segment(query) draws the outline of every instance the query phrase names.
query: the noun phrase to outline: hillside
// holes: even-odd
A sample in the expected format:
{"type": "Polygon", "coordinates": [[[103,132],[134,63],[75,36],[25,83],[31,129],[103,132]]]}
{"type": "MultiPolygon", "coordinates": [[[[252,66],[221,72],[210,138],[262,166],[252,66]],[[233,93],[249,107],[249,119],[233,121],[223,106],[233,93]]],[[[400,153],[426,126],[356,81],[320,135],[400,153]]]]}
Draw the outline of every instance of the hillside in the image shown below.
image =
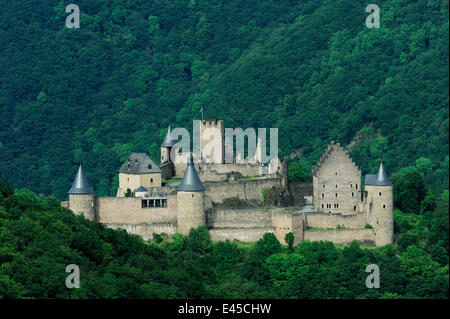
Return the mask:
{"type": "Polygon", "coordinates": [[[80,29],[68,29],[63,25],[66,17],[64,2],[24,0],[3,2],[0,15],[0,177],[11,182],[14,187],[26,187],[38,193],[65,198],[79,162],[83,163],[89,179],[98,196],[114,195],[118,185],[117,170],[131,152],[147,152],[155,160],[159,160],[159,147],[168,124],[190,128],[192,119],[200,117],[199,108],[204,106],[205,116],[226,119],[226,127],[278,127],[280,131],[280,156],[286,156],[295,151],[301,154],[302,165],[309,169],[320,156],[329,141],[335,140],[347,145],[357,137],[358,142],[352,149],[353,157],[365,173],[374,173],[381,159],[391,174],[408,167],[427,167],[422,172],[425,183],[439,192],[448,188],[448,1],[410,0],[390,0],[377,2],[381,9],[381,28],[368,30],[364,24],[367,15],[364,2],[354,0],[267,0],[186,0],[124,1],[84,0],[76,1],[82,13],[80,29]]]}
{"type": "Polygon", "coordinates": [[[5,298],[301,298],[448,298],[448,199],[448,192],[444,192],[436,201],[436,208],[423,215],[417,215],[395,212],[395,227],[399,239],[394,246],[362,248],[355,242],[346,247],[335,246],[330,242],[303,242],[295,247],[282,246],[273,234],[267,233],[254,245],[226,242],[212,243],[206,228],[191,229],[189,236],[175,235],[169,240],[165,235],[156,236],[155,241],[145,242],[138,236],[128,234],[123,230],[109,229],[99,223],[89,221],[61,207],[54,197],[38,196],[25,189],[12,191],[7,183],[0,181],[0,299],[5,298]],[[377,264],[382,270],[379,289],[367,289],[365,285],[367,264],[377,264]],[[80,266],[80,289],[67,289],[65,285],[66,275],[65,269],[70,263],[80,266]]]}

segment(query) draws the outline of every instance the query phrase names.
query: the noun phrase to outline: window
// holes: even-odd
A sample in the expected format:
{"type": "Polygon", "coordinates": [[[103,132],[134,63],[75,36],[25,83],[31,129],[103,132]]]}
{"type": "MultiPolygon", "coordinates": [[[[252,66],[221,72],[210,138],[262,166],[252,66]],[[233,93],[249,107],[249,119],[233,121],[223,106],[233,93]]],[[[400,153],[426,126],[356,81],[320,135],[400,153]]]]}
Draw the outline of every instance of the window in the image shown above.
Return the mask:
{"type": "Polygon", "coordinates": [[[323,185],[323,188],[325,188],[325,185],[323,185]]]}
{"type": "Polygon", "coordinates": [[[354,192],[352,192],[352,197],[354,197],[354,192]]]}
{"type": "Polygon", "coordinates": [[[336,188],[338,188],[338,185],[336,183],[336,188]]]}
{"type": "Polygon", "coordinates": [[[142,205],[141,206],[142,208],[146,208],[147,206],[147,200],[142,200],[142,205]]]}
{"type": "Polygon", "coordinates": [[[381,196],[381,192],[379,192],[379,196],[381,196]]]}
{"type": "Polygon", "coordinates": [[[153,181],[153,178],[150,178],[150,182],[152,185],[153,181]]]}
{"type": "Polygon", "coordinates": [[[324,204],[321,205],[322,209],[324,208],[324,204]]]}
{"type": "Polygon", "coordinates": [[[160,207],[161,205],[161,200],[160,199],[156,199],[155,202],[155,207],[160,207]]]}
{"type": "Polygon", "coordinates": [[[336,171],[335,173],[336,177],[338,174],[336,171]]]}
{"type": "Polygon", "coordinates": [[[387,208],[386,207],[385,203],[384,205],[383,203],[383,209],[387,208]]]}
{"type": "Polygon", "coordinates": [[[353,207],[354,211],[356,211],[356,206],[353,207]]]}
{"type": "Polygon", "coordinates": [[[149,200],[149,207],[154,207],[155,206],[154,201],[155,200],[149,200]]]}
{"type": "Polygon", "coordinates": [[[356,189],[358,189],[358,184],[355,185],[356,189]]]}
{"type": "Polygon", "coordinates": [[[322,193],[322,198],[324,198],[324,193],[322,193]]]}
{"type": "Polygon", "coordinates": [[[337,198],[338,197],[338,193],[335,193],[335,197],[337,198]]]}
{"type": "Polygon", "coordinates": [[[353,187],[352,183],[351,185],[350,183],[351,189],[353,187]]]}

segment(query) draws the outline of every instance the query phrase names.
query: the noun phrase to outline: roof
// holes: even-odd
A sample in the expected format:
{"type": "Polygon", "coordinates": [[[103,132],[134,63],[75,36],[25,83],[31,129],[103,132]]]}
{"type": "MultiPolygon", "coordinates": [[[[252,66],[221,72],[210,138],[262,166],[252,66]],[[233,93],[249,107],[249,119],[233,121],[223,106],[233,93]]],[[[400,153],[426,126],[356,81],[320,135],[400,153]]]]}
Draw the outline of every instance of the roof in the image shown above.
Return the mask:
{"type": "Polygon", "coordinates": [[[136,192],[147,192],[148,191],[145,187],[141,186],[134,191],[136,192]]]}
{"type": "Polygon", "coordinates": [[[171,136],[171,131],[170,124],[169,126],[164,139],[161,145],[161,147],[172,147],[177,141],[176,139],[172,139],[171,136]]]}
{"type": "Polygon", "coordinates": [[[204,191],[205,189],[196,171],[194,166],[192,153],[190,153],[188,157],[188,161],[184,176],[181,182],[177,187],[177,191],[184,191],[191,192],[200,191],[204,191]]]}
{"type": "Polygon", "coordinates": [[[126,162],[122,166],[119,171],[119,173],[138,174],[157,173],[161,173],[159,166],[154,163],[147,154],[143,153],[132,153],[126,162]]]}
{"type": "Polygon", "coordinates": [[[392,184],[389,180],[388,176],[384,168],[384,167],[383,163],[381,163],[378,170],[377,174],[366,174],[365,177],[365,185],[380,186],[391,186],[392,184]]]}
{"type": "Polygon", "coordinates": [[[92,188],[91,188],[85,175],[81,165],[80,165],[76,176],[72,186],[70,190],[69,189],[68,194],[93,194],[94,192],[92,188]]]}

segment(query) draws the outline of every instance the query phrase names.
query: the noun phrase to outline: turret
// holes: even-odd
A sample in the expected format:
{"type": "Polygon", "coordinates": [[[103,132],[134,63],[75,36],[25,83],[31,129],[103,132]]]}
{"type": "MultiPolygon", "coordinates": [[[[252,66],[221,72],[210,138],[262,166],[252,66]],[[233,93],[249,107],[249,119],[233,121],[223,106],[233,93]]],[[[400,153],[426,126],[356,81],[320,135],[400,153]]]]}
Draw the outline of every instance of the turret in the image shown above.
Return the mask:
{"type": "Polygon", "coordinates": [[[177,218],[178,232],[187,235],[191,228],[195,228],[201,225],[205,225],[204,193],[205,189],[195,169],[191,152],[188,157],[188,161],[184,176],[181,182],[177,188],[177,218]]]}
{"type": "Polygon", "coordinates": [[[69,196],[69,209],[78,215],[82,214],[86,217],[84,218],[95,221],[94,195],[94,191],[90,186],[86,177],[84,173],[81,165],[80,165],[76,176],[72,186],[68,192],[69,196]]]}
{"type": "Polygon", "coordinates": [[[384,168],[383,163],[381,163],[378,170],[377,174],[366,174],[365,181],[366,201],[368,217],[368,223],[373,227],[375,235],[375,242],[377,246],[381,246],[393,243],[393,187],[384,168]]]}
{"type": "Polygon", "coordinates": [[[161,159],[160,163],[162,164],[166,163],[171,162],[170,156],[170,152],[172,148],[177,141],[171,138],[171,129],[169,125],[167,132],[163,141],[161,145],[161,159]]]}

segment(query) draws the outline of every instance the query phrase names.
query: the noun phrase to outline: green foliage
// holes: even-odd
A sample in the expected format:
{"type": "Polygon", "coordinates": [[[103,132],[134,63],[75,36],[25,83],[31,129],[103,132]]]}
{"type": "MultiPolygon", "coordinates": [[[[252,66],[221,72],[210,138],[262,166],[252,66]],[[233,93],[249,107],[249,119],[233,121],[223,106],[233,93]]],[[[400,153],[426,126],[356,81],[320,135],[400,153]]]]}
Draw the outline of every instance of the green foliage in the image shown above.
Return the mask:
{"type": "MultiPolygon", "coordinates": [[[[331,139],[348,145],[356,137],[360,137],[352,149],[353,159],[364,172],[374,172],[383,160],[388,172],[393,173],[404,167],[417,165],[426,183],[440,191],[448,187],[448,12],[426,0],[410,1],[383,0],[382,29],[368,29],[363,26],[366,18],[365,4],[357,0],[318,1],[246,1],[244,6],[238,1],[225,1],[218,10],[215,1],[172,1],[169,6],[165,0],[123,2],[119,1],[81,0],[77,2],[82,12],[82,28],[69,30],[63,26],[67,14],[63,3],[43,1],[32,5],[34,14],[30,13],[30,0],[4,2],[0,15],[0,113],[0,177],[10,181],[15,188],[26,187],[38,193],[65,198],[76,173],[77,163],[83,164],[91,185],[99,196],[110,195],[113,181],[120,166],[131,152],[148,152],[154,161],[159,158],[159,146],[168,125],[190,128],[192,119],[198,119],[200,105],[205,108],[205,116],[226,119],[226,127],[278,127],[280,157],[299,152],[306,171],[317,160],[331,139]]],[[[291,164],[292,177],[304,179],[304,174],[291,164]]]]}
{"type": "Polygon", "coordinates": [[[421,203],[424,199],[426,195],[426,188],[423,177],[415,167],[407,167],[394,174],[390,178],[393,184],[394,194],[394,205],[402,211],[406,213],[419,213],[421,210],[421,203]]]}
{"type": "Polygon", "coordinates": [[[399,236],[396,245],[366,249],[354,242],[349,246],[337,248],[330,242],[302,242],[293,249],[293,233],[286,234],[287,248],[283,247],[273,233],[267,233],[254,244],[227,241],[212,244],[208,229],[204,226],[191,230],[188,236],[177,234],[164,241],[165,235],[154,235],[154,241],[145,242],[138,236],[128,234],[124,231],[110,229],[99,223],[89,221],[62,208],[51,206],[52,200],[23,189],[12,192],[6,182],[0,181],[0,298],[248,298],[448,298],[448,197],[446,193],[438,199],[435,211],[428,212],[429,216],[395,212],[395,226],[399,236]],[[373,263],[379,266],[382,272],[380,289],[368,290],[365,286],[366,266],[373,263]],[[81,268],[81,288],[70,290],[65,287],[66,265],[75,263],[81,268]],[[415,234],[416,243],[412,245],[399,245],[402,237],[415,234]]]}
{"type": "Polygon", "coordinates": [[[288,246],[289,251],[293,251],[293,246],[295,237],[294,236],[292,232],[290,232],[285,235],[285,241],[288,246]]]}
{"type": "Polygon", "coordinates": [[[289,180],[292,181],[300,181],[298,182],[311,181],[312,177],[310,173],[308,173],[301,163],[297,162],[293,162],[289,164],[289,180]]]}
{"type": "Polygon", "coordinates": [[[373,228],[370,224],[366,224],[365,227],[367,229],[372,229],[373,228]]]}

